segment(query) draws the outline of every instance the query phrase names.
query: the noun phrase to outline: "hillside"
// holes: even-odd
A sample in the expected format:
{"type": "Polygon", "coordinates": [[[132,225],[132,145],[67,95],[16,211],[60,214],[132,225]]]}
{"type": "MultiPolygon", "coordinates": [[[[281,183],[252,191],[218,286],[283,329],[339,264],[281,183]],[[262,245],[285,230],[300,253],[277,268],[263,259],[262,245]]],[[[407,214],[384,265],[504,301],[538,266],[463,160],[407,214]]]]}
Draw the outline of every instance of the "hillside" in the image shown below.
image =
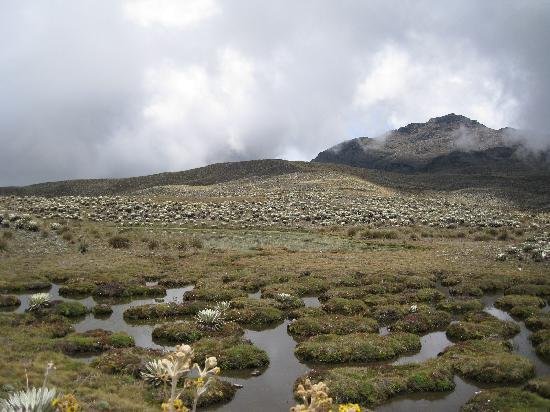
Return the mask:
{"type": "Polygon", "coordinates": [[[550,170],[550,151],[534,153],[524,145],[525,138],[523,133],[510,128],[495,130],[485,126],[475,120],[460,115],[451,114],[431,119],[425,123],[413,123],[390,132],[386,135],[378,138],[362,137],[343,142],[318,154],[312,162],[344,164],[359,167],[409,173],[414,172],[450,172],[480,174],[499,172],[507,174],[523,174],[550,170]]]}

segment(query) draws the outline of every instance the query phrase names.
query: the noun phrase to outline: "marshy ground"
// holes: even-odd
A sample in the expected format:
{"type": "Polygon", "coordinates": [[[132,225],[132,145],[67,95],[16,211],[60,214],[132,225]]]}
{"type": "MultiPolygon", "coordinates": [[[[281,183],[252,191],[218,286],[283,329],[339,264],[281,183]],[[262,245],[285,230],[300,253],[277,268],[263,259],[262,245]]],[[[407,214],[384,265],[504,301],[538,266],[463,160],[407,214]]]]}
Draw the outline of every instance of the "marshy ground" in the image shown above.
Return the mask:
{"type": "Polygon", "coordinates": [[[44,365],[51,359],[58,366],[50,381],[62,391],[75,394],[88,410],[158,410],[163,392],[139,378],[145,361],[182,342],[193,345],[198,361],[207,355],[216,356],[223,371],[219,381],[200,402],[214,410],[286,410],[293,405],[293,385],[308,376],[314,381],[323,380],[336,402],[355,402],[366,408],[386,410],[506,410],[550,407],[550,312],[549,213],[523,209],[485,193],[443,192],[403,193],[351,176],[294,174],[198,187],[181,186],[152,188],[123,196],[87,197],[0,197],[0,328],[0,365],[0,396],[25,384],[25,369],[34,383],[39,381],[44,365]],[[202,329],[193,316],[221,301],[231,302],[223,327],[214,331],[202,329]],[[52,303],[38,311],[27,312],[29,296],[38,291],[49,291],[52,303]]]}

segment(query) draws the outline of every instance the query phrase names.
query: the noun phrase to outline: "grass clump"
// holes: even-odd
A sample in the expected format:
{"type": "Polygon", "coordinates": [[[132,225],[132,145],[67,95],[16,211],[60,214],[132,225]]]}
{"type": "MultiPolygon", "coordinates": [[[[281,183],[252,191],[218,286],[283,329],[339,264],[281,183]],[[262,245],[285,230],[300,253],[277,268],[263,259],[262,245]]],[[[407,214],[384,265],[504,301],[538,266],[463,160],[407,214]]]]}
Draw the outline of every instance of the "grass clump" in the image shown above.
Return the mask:
{"type": "Polygon", "coordinates": [[[550,375],[545,376],[539,377],[532,379],[526,384],[525,389],[529,391],[534,392],[543,397],[550,400],[550,375]]]}
{"type": "Polygon", "coordinates": [[[527,295],[511,295],[505,295],[499,298],[495,302],[495,307],[505,310],[509,311],[515,307],[537,307],[541,308],[545,306],[545,301],[539,297],[527,295]]]}
{"type": "Polygon", "coordinates": [[[184,300],[191,301],[197,300],[204,301],[212,301],[216,302],[223,301],[230,301],[234,299],[245,297],[247,296],[245,291],[237,289],[231,289],[226,287],[222,284],[208,284],[206,285],[202,285],[190,291],[185,292],[184,296],[184,300]]]}
{"type": "Polygon", "coordinates": [[[264,350],[258,348],[248,341],[236,336],[229,336],[220,338],[216,337],[212,338],[207,337],[198,341],[193,345],[194,353],[194,361],[198,363],[210,355],[217,357],[218,365],[225,371],[226,370],[260,369],[269,366],[269,358],[267,354],[264,350]]]}
{"type": "Polygon", "coordinates": [[[113,236],[108,239],[108,243],[112,248],[117,249],[129,249],[130,245],[130,240],[128,237],[120,235],[116,235],[114,236],[113,236]]]}
{"type": "Polygon", "coordinates": [[[118,348],[131,347],[135,345],[134,338],[123,332],[112,333],[104,330],[98,329],[80,333],[76,333],[69,335],[62,339],[56,344],[57,348],[66,354],[71,355],[79,354],[100,353],[113,348],[118,348]]]}
{"type": "Polygon", "coordinates": [[[360,232],[360,237],[364,239],[385,239],[390,240],[399,238],[399,234],[396,230],[373,229],[369,229],[367,228],[360,232]]]}
{"type": "Polygon", "coordinates": [[[550,329],[543,329],[536,332],[530,336],[530,339],[534,346],[535,346],[536,352],[539,356],[547,361],[550,361],[550,329]]]}
{"type": "Polygon", "coordinates": [[[323,371],[313,372],[309,374],[312,381],[324,381],[329,389],[329,394],[337,403],[355,403],[372,407],[377,406],[400,394],[407,394],[433,392],[446,392],[454,389],[453,374],[451,369],[447,364],[430,361],[424,363],[393,366],[386,365],[365,367],[338,367],[323,371]]]}
{"type": "Polygon", "coordinates": [[[312,362],[327,363],[368,362],[387,360],[394,358],[405,353],[415,352],[421,350],[421,344],[420,339],[417,335],[408,333],[399,332],[382,336],[376,334],[356,333],[348,335],[336,335],[332,334],[315,336],[298,344],[295,350],[295,354],[299,360],[312,362]]]}
{"type": "Polygon", "coordinates": [[[392,330],[421,334],[443,329],[450,323],[451,319],[450,314],[444,311],[427,308],[429,309],[419,310],[413,313],[410,313],[399,320],[392,326],[392,330]]]}
{"type": "Polygon", "coordinates": [[[530,317],[525,320],[525,324],[527,328],[533,331],[536,331],[544,329],[550,329],[550,313],[540,313],[530,317]]]}
{"type": "Polygon", "coordinates": [[[482,302],[478,299],[468,299],[452,298],[450,299],[446,299],[437,303],[437,309],[443,310],[453,314],[463,314],[469,312],[480,311],[483,307],[482,302]]]}
{"type": "Polygon", "coordinates": [[[63,316],[71,318],[80,317],[85,315],[89,312],[86,306],[79,302],[75,301],[61,301],[54,306],[54,313],[63,316]]]}
{"type": "Polygon", "coordinates": [[[146,362],[153,359],[159,358],[161,355],[160,351],[135,347],[130,347],[126,348],[118,348],[110,350],[102,354],[97,358],[92,361],[91,366],[100,370],[105,373],[112,374],[126,374],[138,378],[145,369],[144,368],[146,362]]]}
{"type": "Polygon", "coordinates": [[[473,340],[456,344],[447,348],[442,355],[443,359],[451,362],[455,371],[462,376],[477,382],[486,383],[514,384],[521,383],[526,381],[534,376],[535,370],[533,363],[528,359],[518,355],[511,353],[511,348],[509,343],[504,341],[492,340],[483,339],[485,340],[473,340]]]}
{"type": "Polygon", "coordinates": [[[354,315],[366,312],[367,306],[362,300],[358,299],[351,299],[341,298],[335,297],[330,299],[324,303],[322,307],[327,313],[331,313],[345,315],[354,315]]]}
{"type": "Polygon", "coordinates": [[[8,308],[20,306],[21,302],[18,296],[14,295],[10,295],[0,294],[0,308],[8,308]]]}
{"type": "Polygon", "coordinates": [[[131,307],[125,310],[123,315],[126,320],[154,320],[176,318],[196,315],[201,310],[207,308],[208,303],[201,301],[191,301],[179,303],[174,302],[155,304],[149,304],[131,307]]]}
{"type": "Polygon", "coordinates": [[[475,339],[495,338],[508,339],[514,336],[520,332],[520,327],[514,322],[501,320],[485,312],[479,312],[466,315],[463,321],[459,321],[450,325],[447,329],[446,334],[449,339],[456,341],[461,341],[475,339]]]}
{"type": "Polygon", "coordinates": [[[240,298],[232,301],[230,309],[226,313],[227,319],[232,320],[242,325],[253,328],[264,328],[284,320],[285,316],[284,312],[273,306],[275,302],[269,299],[259,299],[240,298]]]}
{"type": "Polygon", "coordinates": [[[379,326],[376,320],[360,316],[325,315],[318,317],[307,316],[301,317],[289,324],[288,331],[292,336],[300,338],[310,337],[315,335],[328,334],[344,335],[357,332],[374,333],[378,331],[379,326]]]}
{"type": "Polygon", "coordinates": [[[110,315],[114,312],[111,306],[107,304],[96,304],[92,309],[92,313],[97,317],[105,317],[110,315]]]}
{"type": "Polygon", "coordinates": [[[462,412],[477,412],[518,411],[542,411],[550,409],[550,400],[543,398],[536,394],[517,388],[495,388],[493,389],[485,389],[474,395],[461,409],[462,412]]]}

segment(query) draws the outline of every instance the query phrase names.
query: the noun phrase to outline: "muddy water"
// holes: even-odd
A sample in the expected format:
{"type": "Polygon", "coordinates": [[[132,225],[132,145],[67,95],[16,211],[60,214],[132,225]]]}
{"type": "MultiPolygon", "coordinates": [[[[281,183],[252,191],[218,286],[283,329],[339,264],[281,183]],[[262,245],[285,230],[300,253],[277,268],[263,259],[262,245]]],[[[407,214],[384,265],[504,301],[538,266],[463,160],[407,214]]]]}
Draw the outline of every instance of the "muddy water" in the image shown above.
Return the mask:
{"type": "MultiPolygon", "coordinates": [[[[267,352],[270,360],[270,366],[258,376],[254,376],[250,371],[228,375],[223,378],[243,387],[237,391],[233,402],[213,408],[209,410],[222,411],[259,410],[268,412],[273,411],[286,411],[294,404],[292,386],[296,378],[309,370],[308,366],[301,363],[294,356],[295,341],[287,332],[288,320],[270,329],[259,331],[245,330],[245,337],[267,352]]],[[[457,410],[473,396],[481,387],[455,376],[456,389],[449,393],[434,393],[399,396],[376,410],[384,411],[448,411],[457,410]]],[[[75,330],[81,332],[99,328],[112,331],[123,331],[134,337],[137,346],[152,348],[167,349],[171,348],[157,345],[152,341],[151,334],[156,325],[138,325],[128,324],[123,317],[123,311],[130,307],[146,304],[155,303],[155,299],[142,299],[112,305],[113,312],[108,318],[95,318],[91,313],[75,324],[75,330]]],[[[501,294],[483,296],[484,310],[500,319],[514,321],[520,326],[521,332],[511,340],[514,346],[514,351],[532,360],[535,365],[537,375],[550,374],[550,366],[537,356],[528,338],[530,334],[523,322],[518,322],[506,313],[494,307],[495,301],[501,294]]],[[[437,331],[421,337],[422,348],[418,353],[397,359],[391,364],[398,365],[415,362],[421,362],[435,357],[448,346],[453,344],[447,339],[445,332],[437,331]]],[[[194,287],[189,286],[182,288],[168,289],[164,302],[172,301],[181,302],[184,293],[194,287]]],[[[83,299],[66,299],[59,296],[59,285],[53,285],[49,293],[52,299],[78,300],[90,309],[97,302],[91,297],[83,299]]],[[[321,305],[317,297],[304,297],[304,304],[309,307],[317,307],[321,305]]],[[[28,306],[30,294],[19,295],[22,303],[16,312],[23,312],[28,306]]],[[[248,294],[250,298],[260,299],[260,292],[248,294]]],[[[389,334],[388,328],[382,327],[379,334],[389,334]]],[[[82,357],[82,362],[89,362],[93,357],[82,357]]]]}

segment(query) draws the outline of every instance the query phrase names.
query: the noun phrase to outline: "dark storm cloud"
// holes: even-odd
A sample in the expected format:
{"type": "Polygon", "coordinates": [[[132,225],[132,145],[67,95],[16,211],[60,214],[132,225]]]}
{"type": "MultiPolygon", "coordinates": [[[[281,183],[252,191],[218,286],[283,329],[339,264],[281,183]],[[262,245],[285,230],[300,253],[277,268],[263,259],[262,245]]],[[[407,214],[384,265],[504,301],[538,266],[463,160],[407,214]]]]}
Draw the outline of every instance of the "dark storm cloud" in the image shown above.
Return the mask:
{"type": "MultiPolygon", "coordinates": [[[[1,1],[0,6],[0,185],[21,184],[55,179],[133,175],[194,167],[213,162],[272,157],[307,160],[328,146],[358,135],[376,136],[388,129],[450,112],[461,113],[496,128],[510,126],[544,132],[548,129],[550,57],[546,49],[550,33],[550,1],[394,1],[283,1],[271,2],[203,0],[51,1],[1,1]]],[[[540,133],[533,134],[538,145],[546,143],[540,133]]]]}

